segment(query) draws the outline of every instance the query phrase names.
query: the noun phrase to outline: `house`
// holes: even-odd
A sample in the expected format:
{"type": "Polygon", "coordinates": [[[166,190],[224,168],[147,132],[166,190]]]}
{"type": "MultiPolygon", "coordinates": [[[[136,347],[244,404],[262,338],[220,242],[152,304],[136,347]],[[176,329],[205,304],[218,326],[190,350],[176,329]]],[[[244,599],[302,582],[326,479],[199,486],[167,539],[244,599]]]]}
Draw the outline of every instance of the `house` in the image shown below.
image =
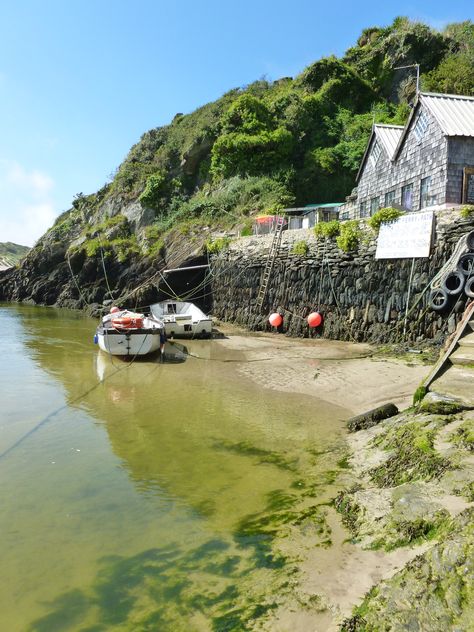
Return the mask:
{"type": "Polygon", "coordinates": [[[333,203],[310,204],[303,207],[289,208],[284,210],[285,214],[288,217],[289,229],[311,228],[316,224],[323,221],[330,221],[339,217],[339,208],[342,204],[341,202],[333,203]]]}
{"type": "Polygon", "coordinates": [[[409,211],[415,211],[427,208],[444,208],[462,204],[474,204],[474,97],[420,92],[405,127],[399,126],[374,124],[373,129],[356,178],[357,187],[339,210],[341,219],[365,217],[372,215],[380,208],[392,206],[409,211]]]}

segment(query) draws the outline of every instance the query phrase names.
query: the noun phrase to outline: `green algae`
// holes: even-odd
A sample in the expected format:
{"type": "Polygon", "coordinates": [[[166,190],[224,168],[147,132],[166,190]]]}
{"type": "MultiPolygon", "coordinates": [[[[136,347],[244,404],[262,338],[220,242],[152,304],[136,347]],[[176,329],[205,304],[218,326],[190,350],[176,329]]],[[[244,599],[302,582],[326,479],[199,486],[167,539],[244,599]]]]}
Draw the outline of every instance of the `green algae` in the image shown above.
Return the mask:
{"type": "Polygon", "coordinates": [[[446,525],[443,540],[435,545],[430,550],[414,559],[392,578],[381,583],[376,590],[370,592],[359,607],[354,610],[353,617],[342,623],[341,632],[400,632],[408,630],[430,630],[430,632],[446,632],[446,630],[457,630],[467,632],[474,628],[474,509],[469,509],[446,525]]]}
{"type": "Polygon", "coordinates": [[[434,448],[434,440],[436,436],[436,427],[445,421],[436,421],[433,428],[433,420],[424,423],[419,420],[392,428],[378,438],[374,443],[391,453],[385,462],[369,471],[369,475],[372,481],[380,487],[390,487],[417,480],[429,480],[440,477],[444,472],[452,466],[451,462],[446,458],[439,455],[434,448]]]}
{"type": "Polygon", "coordinates": [[[455,433],[451,437],[454,444],[466,449],[471,452],[474,451],[474,419],[469,419],[458,428],[455,433]]]}
{"type": "Polygon", "coordinates": [[[237,442],[223,441],[216,441],[214,444],[215,449],[224,450],[234,454],[251,457],[256,457],[257,464],[270,464],[282,469],[293,472],[297,471],[297,459],[289,459],[283,455],[276,452],[259,448],[246,441],[237,442]]]}

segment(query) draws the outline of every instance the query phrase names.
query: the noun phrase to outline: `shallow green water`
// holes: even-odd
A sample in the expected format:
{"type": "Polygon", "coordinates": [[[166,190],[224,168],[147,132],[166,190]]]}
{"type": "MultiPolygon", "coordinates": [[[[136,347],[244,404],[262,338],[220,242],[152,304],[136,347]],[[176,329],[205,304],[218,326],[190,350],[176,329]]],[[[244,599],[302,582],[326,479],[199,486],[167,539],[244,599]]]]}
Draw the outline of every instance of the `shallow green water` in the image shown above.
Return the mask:
{"type": "Polygon", "coordinates": [[[307,398],[262,389],[238,374],[239,363],[246,361],[243,353],[225,354],[219,340],[168,344],[165,363],[153,357],[131,364],[104,356],[92,343],[96,322],[79,314],[58,310],[4,305],[0,307],[1,364],[0,453],[0,630],[47,632],[61,631],[144,630],[175,631],[249,629],[274,609],[296,570],[295,561],[284,556],[278,544],[296,527],[315,529],[315,545],[329,546],[330,534],[319,505],[326,501],[344,446],[341,411],[307,398]]]}

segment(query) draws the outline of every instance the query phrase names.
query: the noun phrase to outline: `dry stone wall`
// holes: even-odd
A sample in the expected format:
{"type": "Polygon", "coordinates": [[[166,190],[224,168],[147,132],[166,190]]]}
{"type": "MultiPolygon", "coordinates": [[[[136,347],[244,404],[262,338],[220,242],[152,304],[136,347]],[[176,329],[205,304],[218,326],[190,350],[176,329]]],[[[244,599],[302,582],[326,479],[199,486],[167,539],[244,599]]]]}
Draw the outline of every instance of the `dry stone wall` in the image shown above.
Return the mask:
{"type": "Polygon", "coordinates": [[[242,325],[252,330],[270,329],[267,316],[272,312],[280,311],[284,318],[281,330],[291,336],[321,336],[334,339],[376,342],[403,342],[411,345],[428,343],[441,344],[445,337],[454,330],[465,308],[466,296],[453,299],[444,313],[434,312],[428,305],[429,291],[423,293],[429,282],[449,258],[460,236],[474,229],[474,219],[461,219],[458,213],[445,212],[437,218],[435,243],[430,258],[415,260],[409,298],[409,314],[405,322],[412,259],[375,260],[376,239],[369,231],[357,251],[345,253],[338,248],[334,239],[316,238],[312,230],[297,230],[284,233],[280,249],[276,258],[262,309],[257,310],[257,297],[265,264],[271,244],[271,236],[241,238],[232,243],[228,250],[214,257],[212,261],[214,306],[213,313],[215,317],[242,325]],[[308,328],[306,317],[311,311],[319,311],[324,317],[323,325],[315,329],[308,328]],[[309,250],[305,256],[292,254],[295,243],[304,241],[309,250]]]}

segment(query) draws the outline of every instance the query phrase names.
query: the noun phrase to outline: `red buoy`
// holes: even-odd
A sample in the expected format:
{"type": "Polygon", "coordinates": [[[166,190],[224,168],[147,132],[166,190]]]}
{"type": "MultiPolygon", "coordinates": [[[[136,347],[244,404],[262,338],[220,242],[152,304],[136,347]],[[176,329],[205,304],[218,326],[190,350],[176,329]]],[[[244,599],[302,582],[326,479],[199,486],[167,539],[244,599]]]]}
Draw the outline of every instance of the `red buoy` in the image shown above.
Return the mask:
{"type": "Polygon", "coordinates": [[[318,312],[313,312],[308,315],[307,320],[309,326],[312,327],[318,327],[322,322],[322,317],[320,313],[318,312]]]}
{"type": "Polygon", "coordinates": [[[269,318],[269,321],[271,325],[275,327],[279,327],[282,324],[283,320],[282,316],[278,313],[272,313],[269,318]]]}
{"type": "Polygon", "coordinates": [[[120,311],[119,307],[115,306],[112,306],[110,309],[110,313],[116,313],[120,311]]]}

